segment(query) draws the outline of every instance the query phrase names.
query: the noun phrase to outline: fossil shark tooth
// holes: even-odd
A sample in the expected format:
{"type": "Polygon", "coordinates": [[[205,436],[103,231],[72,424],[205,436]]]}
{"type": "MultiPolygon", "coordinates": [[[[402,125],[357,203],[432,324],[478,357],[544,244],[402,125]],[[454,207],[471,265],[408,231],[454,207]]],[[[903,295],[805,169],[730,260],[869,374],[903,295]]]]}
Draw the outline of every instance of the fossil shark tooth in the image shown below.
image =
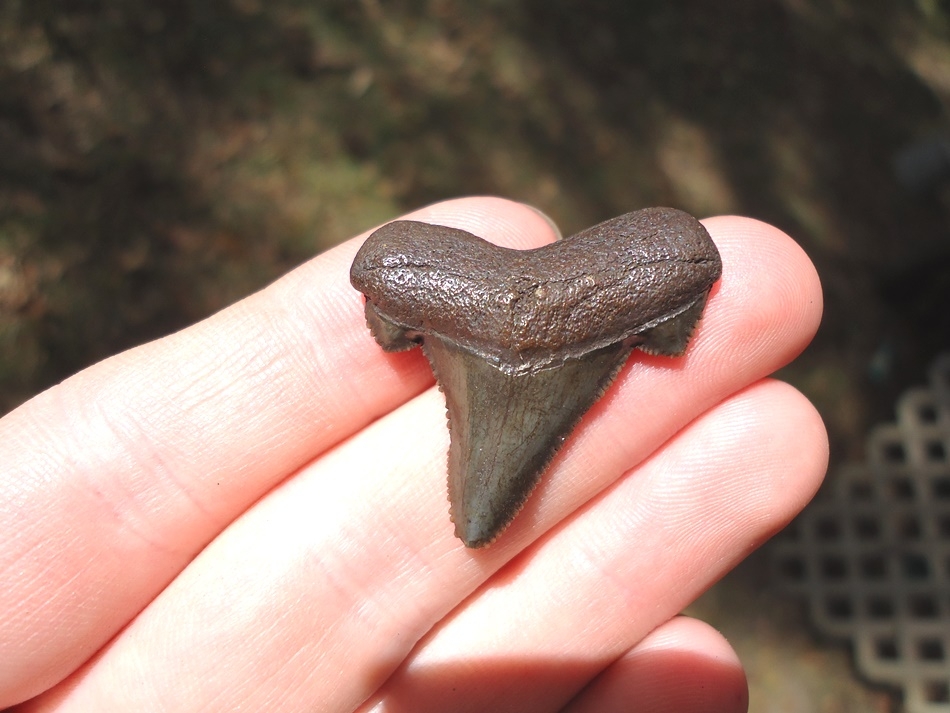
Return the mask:
{"type": "Polygon", "coordinates": [[[722,272],[718,251],[703,226],[688,214],[669,208],[651,208],[616,217],[564,240],[532,250],[519,251],[496,246],[462,230],[412,221],[391,222],[371,234],[358,253],[351,268],[351,283],[365,295],[366,319],[376,340],[387,352],[422,346],[446,399],[450,433],[448,484],[451,515],[457,535],[468,547],[482,547],[495,539],[519,512],[549,462],[586,411],[599,399],[636,347],[653,354],[677,356],[684,352],[713,285],[722,272]]]}

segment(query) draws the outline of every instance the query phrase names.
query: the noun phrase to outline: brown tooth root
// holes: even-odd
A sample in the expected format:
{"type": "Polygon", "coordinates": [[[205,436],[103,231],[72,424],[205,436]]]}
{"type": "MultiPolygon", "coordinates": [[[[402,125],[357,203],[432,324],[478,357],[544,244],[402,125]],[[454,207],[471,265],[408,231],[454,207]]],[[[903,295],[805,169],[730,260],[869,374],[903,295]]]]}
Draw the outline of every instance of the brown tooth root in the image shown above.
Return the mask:
{"type": "Polygon", "coordinates": [[[371,235],[354,258],[350,282],[365,295],[367,320],[377,342],[389,352],[422,345],[446,398],[450,429],[449,496],[457,536],[469,547],[481,547],[493,541],[515,517],[561,444],[582,416],[605,391],[634,348],[673,357],[684,353],[712,285],[722,273],[719,253],[703,226],[688,214],[669,208],[650,208],[614,218],[557,243],[522,252],[497,246],[459,229],[400,220],[384,226],[371,235]]]}

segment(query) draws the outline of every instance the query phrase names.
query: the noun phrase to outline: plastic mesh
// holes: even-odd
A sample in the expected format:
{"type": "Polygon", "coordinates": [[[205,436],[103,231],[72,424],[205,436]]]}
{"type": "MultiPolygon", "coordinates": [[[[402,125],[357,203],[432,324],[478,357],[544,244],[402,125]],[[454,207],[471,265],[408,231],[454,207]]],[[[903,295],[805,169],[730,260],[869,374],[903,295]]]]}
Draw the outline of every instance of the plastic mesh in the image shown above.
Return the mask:
{"type": "Polygon", "coordinates": [[[867,463],[845,467],[836,474],[829,493],[811,504],[774,545],[772,561],[778,581],[785,588],[808,598],[810,618],[823,634],[852,641],[857,668],[868,680],[901,688],[907,713],[950,713],[950,354],[938,358],[931,370],[929,388],[909,390],[899,401],[896,423],[878,426],[869,435],[867,463]]]}

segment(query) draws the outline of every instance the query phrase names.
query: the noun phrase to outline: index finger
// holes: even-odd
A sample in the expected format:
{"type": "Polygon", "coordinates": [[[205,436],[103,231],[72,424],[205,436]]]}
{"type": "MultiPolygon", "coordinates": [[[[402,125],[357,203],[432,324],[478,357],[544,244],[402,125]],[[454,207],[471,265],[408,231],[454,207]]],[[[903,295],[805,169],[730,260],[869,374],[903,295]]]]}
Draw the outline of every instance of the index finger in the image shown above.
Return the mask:
{"type": "MultiPolygon", "coordinates": [[[[80,373],[28,402],[0,421],[0,522],[6,535],[0,542],[0,568],[6,585],[0,592],[0,661],[0,707],[28,698],[63,678],[97,650],[153,598],[229,522],[295,469],[432,384],[431,373],[419,354],[384,356],[365,328],[361,299],[348,283],[348,267],[362,240],[353,240],[309,262],[262,291],[186,330],[111,358],[80,373]]],[[[535,210],[502,199],[472,198],[438,204],[414,213],[412,218],[459,227],[513,247],[528,247],[554,238],[550,224],[535,210]]]]}

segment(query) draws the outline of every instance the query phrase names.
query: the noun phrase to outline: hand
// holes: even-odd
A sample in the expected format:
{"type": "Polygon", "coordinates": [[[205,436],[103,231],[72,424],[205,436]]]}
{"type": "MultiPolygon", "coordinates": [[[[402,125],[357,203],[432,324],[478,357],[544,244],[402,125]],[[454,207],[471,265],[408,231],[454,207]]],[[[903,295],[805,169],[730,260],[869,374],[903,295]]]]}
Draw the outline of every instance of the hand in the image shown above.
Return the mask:
{"type": "MultiPolygon", "coordinates": [[[[764,224],[737,217],[705,221],[723,256],[724,272],[685,358],[654,358],[636,352],[605,397],[588,413],[510,528],[488,550],[468,551],[454,538],[445,493],[447,434],[443,399],[420,352],[383,354],[365,327],[360,296],[348,283],[348,267],[361,240],[353,240],[303,265],[271,286],[189,329],[105,360],[35,398],[0,421],[0,707],[27,700],[17,711],[275,710],[286,711],[627,711],[632,700],[648,711],[745,711],[746,685],[740,664],[723,639],[701,622],[677,617],[678,612],[793,517],[814,493],[825,470],[827,445],[822,423],[808,402],[789,386],[765,378],[807,345],[821,317],[820,286],[809,260],[789,237],[764,224]]],[[[496,242],[524,248],[554,239],[552,227],[535,211],[499,199],[472,198],[435,205],[413,214],[413,218],[462,228],[496,242]]]]}

